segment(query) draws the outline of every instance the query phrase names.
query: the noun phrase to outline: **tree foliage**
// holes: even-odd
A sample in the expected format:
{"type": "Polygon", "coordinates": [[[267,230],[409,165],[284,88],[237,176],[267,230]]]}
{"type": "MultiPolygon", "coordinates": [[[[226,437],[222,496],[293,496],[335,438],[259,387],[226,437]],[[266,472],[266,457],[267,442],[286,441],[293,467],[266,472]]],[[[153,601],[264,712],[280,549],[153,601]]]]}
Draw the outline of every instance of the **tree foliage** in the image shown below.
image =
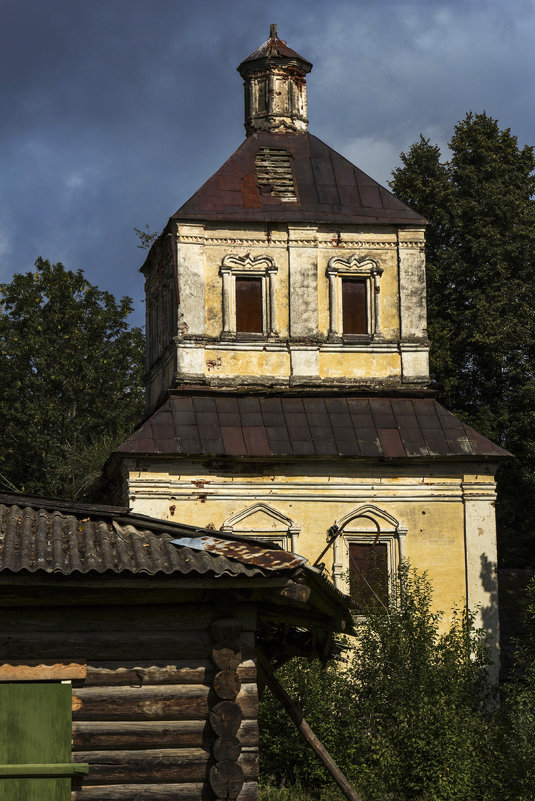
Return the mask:
{"type": "Polygon", "coordinates": [[[499,499],[497,507],[502,564],[513,565],[535,560],[535,412],[535,305],[532,300],[535,287],[535,159],[532,146],[520,147],[509,129],[501,130],[496,120],[484,114],[469,113],[456,127],[449,145],[452,157],[444,162],[438,147],[423,137],[401,156],[403,166],[393,172],[392,191],[428,219],[427,242],[428,312],[431,347],[431,372],[442,402],[487,436],[513,453],[515,460],[503,466],[498,473],[499,499]]]}
{"type": "MultiPolygon", "coordinates": [[[[491,697],[486,675],[487,658],[482,635],[473,628],[473,620],[465,614],[456,614],[447,632],[441,633],[441,614],[431,611],[432,592],[427,578],[403,566],[399,578],[400,598],[386,612],[382,603],[368,609],[366,618],[359,623],[356,650],[345,669],[330,665],[323,669],[319,663],[289,664],[283,671],[288,692],[299,702],[310,725],[367,801],[405,801],[412,798],[428,801],[463,801],[487,798],[479,790],[488,765],[484,748],[492,738],[488,708],[491,697]]],[[[329,780],[290,728],[272,698],[264,699],[260,726],[263,739],[263,771],[278,783],[302,782],[312,798],[328,797],[329,780]]]]}
{"type": "MultiPolygon", "coordinates": [[[[475,629],[471,616],[457,612],[448,630],[442,630],[441,615],[432,610],[432,590],[426,577],[404,567],[401,571],[399,603],[393,603],[387,612],[379,603],[359,622],[355,653],[345,667],[293,659],[278,673],[288,692],[302,709],[305,717],[365,801],[532,801],[535,776],[535,640],[532,634],[523,649],[520,675],[501,693],[502,705],[488,684],[486,643],[482,632],[475,629]]],[[[261,704],[262,782],[266,801],[303,798],[312,801],[342,799],[277,702],[267,690],[261,704]]],[[[535,588],[532,584],[529,612],[532,633],[535,625],[535,588]]]]}
{"type": "Polygon", "coordinates": [[[82,492],[114,446],[127,435],[142,415],[143,339],[141,329],[128,327],[127,319],[133,304],[127,296],[118,301],[110,294],[89,283],[81,271],[73,272],[42,259],[37,259],[34,272],[15,275],[10,283],[0,284],[0,482],[1,488],[73,498],[82,492]]]}
{"type": "Polygon", "coordinates": [[[503,712],[499,728],[499,738],[500,746],[497,750],[494,774],[490,776],[498,801],[532,801],[534,796],[535,778],[535,579],[532,579],[526,591],[527,607],[524,614],[525,632],[523,638],[517,643],[515,657],[515,668],[510,681],[502,688],[503,712]]]}

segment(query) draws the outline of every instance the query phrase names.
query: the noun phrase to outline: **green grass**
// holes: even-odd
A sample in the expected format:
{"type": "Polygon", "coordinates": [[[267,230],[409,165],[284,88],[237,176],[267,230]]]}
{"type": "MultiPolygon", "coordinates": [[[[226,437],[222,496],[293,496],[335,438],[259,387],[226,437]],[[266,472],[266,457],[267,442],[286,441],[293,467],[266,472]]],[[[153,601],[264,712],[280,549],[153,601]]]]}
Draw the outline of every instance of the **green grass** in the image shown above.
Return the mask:
{"type": "Polygon", "coordinates": [[[344,801],[342,794],[333,788],[325,789],[319,794],[312,794],[297,785],[292,787],[277,787],[270,785],[259,787],[259,801],[344,801]]]}

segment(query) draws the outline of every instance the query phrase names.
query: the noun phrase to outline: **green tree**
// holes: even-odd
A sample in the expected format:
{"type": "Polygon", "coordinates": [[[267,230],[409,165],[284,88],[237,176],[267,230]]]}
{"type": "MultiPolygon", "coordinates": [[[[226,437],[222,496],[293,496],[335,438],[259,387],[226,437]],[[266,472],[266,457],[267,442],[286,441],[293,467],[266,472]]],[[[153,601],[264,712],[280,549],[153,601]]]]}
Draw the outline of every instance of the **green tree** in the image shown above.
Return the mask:
{"type": "MultiPolygon", "coordinates": [[[[381,603],[369,605],[366,618],[359,621],[355,652],[345,669],[295,660],[281,670],[280,676],[291,696],[298,702],[311,726],[366,801],[488,801],[495,798],[486,779],[493,772],[498,741],[492,694],[487,681],[487,656],[483,634],[475,629],[470,615],[458,613],[447,631],[441,629],[441,615],[432,610],[432,591],[428,579],[404,567],[399,576],[399,601],[386,610],[381,603]]],[[[261,703],[261,766],[264,784],[303,786],[308,799],[338,798],[333,786],[268,691],[261,703]]],[[[495,777],[493,786],[499,787],[499,777],[495,777]]]]}
{"type": "Polygon", "coordinates": [[[509,129],[501,130],[496,120],[484,114],[469,113],[456,127],[449,145],[452,157],[444,162],[439,149],[423,137],[401,156],[402,166],[394,172],[390,185],[396,195],[427,217],[428,310],[431,345],[431,374],[437,386],[440,400],[481,432],[512,452],[516,459],[502,466],[498,474],[499,498],[497,508],[501,564],[535,563],[535,412],[535,305],[532,298],[535,287],[535,159],[532,146],[520,147],[509,129]]]}
{"type": "Polygon", "coordinates": [[[81,271],[73,272],[42,259],[37,259],[34,272],[15,275],[10,283],[0,284],[0,485],[5,489],[68,497],[79,497],[94,477],[112,448],[131,431],[143,412],[143,337],[141,329],[128,327],[127,318],[132,309],[132,300],[126,297],[118,301],[110,294],[89,283],[81,271]]]}
{"type": "Polygon", "coordinates": [[[524,637],[517,645],[516,654],[516,670],[512,680],[502,690],[504,701],[504,715],[500,725],[501,744],[493,784],[496,788],[496,798],[500,801],[532,801],[534,796],[535,778],[535,578],[527,588],[527,606],[524,616],[526,629],[524,637]]]}

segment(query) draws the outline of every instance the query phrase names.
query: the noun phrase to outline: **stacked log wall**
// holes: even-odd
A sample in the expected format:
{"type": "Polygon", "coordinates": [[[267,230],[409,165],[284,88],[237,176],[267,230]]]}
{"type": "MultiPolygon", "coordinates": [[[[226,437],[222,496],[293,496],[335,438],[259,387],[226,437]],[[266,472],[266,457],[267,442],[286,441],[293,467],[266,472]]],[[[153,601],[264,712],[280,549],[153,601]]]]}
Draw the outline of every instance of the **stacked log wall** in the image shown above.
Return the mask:
{"type": "MultiPolygon", "coordinates": [[[[71,801],[167,801],[206,801],[217,798],[217,777],[212,769],[222,762],[216,744],[222,742],[209,720],[228,688],[230,675],[214,662],[214,624],[221,616],[210,603],[131,606],[11,608],[5,617],[0,636],[0,660],[41,659],[87,663],[86,678],[73,686],[73,761],[89,763],[89,774],[73,789],[71,801]]],[[[228,796],[243,801],[254,801],[257,797],[258,755],[258,699],[254,653],[255,607],[239,606],[231,610],[237,626],[231,650],[234,655],[234,699],[226,703],[235,704],[241,718],[234,738],[238,741],[232,757],[242,778],[237,795],[228,796]]],[[[222,767],[228,769],[228,758],[222,767]]]]}

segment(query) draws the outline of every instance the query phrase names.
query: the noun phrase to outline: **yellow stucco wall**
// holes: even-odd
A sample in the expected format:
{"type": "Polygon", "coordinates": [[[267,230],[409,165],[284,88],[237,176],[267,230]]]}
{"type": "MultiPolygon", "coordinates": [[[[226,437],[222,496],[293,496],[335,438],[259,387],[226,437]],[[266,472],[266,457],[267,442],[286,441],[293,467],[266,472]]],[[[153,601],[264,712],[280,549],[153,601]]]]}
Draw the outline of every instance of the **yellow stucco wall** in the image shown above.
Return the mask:
{"type": "MultiPolygon", "coordinates": [[[[338,384],[348,382],[384,381],[388,385],[427,381],[427,346],[424,316],[420,313],[425,292],[423,245],[423,230],[382,226],[345,226],[340,231],[328,226],[275,224],[268,231],[264,225],[221,225],[179,222],[176,229],[177,273],[179,302],[177,329],[174,333],[177,352],[175,379],[178,383],[203,377],[208,384],[235,386],[243,376],[249,385],[256,378],[259,384],[296,383],[326,379],[338,384]],[[342,342],[341,319],[341,278],[330,282],[328,268],[332,259],[342,260],[351,275],[360,276],[367,286],[369,331],[358,348],[351,341],[342,342]],[[263,282],[265,336],[255,337],[235,333],[234,282],[239,269],[252,270],[257,259],[267,259],[263,282]],[[357,264],[374,262],[378,271],[376,279],[362,277],[357,264]],[[245,261],[246,267],[233,267],[226,280],[223,265],[228,258],[245,261]],[[403,352],[406,342],[419,351],[418,359],[403,352]],[[402,276],[402,266],[410,265],[411,279],[402,276]],[[305,358],[298,350],[305,346],[312,349],[305,358]],[[186,358],[179,348],[184,346],[191,349],[186,358]],[[257,345],[259,339],[266,343],[264,350],[257,345]],[[406,308],[404,323],[399,315],[406,308]],[[337,322],[333,329],[331,315],[337,322]]],[[[151,371],[152,397],[159,398],[168,379],[162,362],[151,371]]]]}
{"type": "Polygon", "coordinates": [[[319,371],[320,377],[331,378],[345,377],[362,378],[389,378],[401,373],[401,361],[399,353],[369,353],[361,351],[357,352],[345,352],[341,349],[333,352],[323,351],[319,353],[319,371]]]}
{"type": "MultiPolygon", "coordinates": [[[[171,461],[130,463],[127,471],[129,496],[133,511],[179,522],[219,530],[232,517],[260,503],[290,520],[297,530],[297,551],[313,563],[324,547],[328,529],[343,516],[364,506],[370,506],[394,518],[407,532],[404,538],[405,556],[416,569],[427,572],[434,588],[434,607],[447,613],[455,606],[465,604],[467,600],[464,495],[465,478],[488,492],[487,504],[490,510],[493,502],[492,479],[486,467],[479,475],[465,476],[461,466],[429,465],[407,465],[403,475],[391,465],[374,466],[342,460],[320,463],[305,462],[275,463],[268,465],[177,460],[171,461]]],[[[283,536],[287,526],[261,511],[234,526],[235,533],[259,533],[283,536]]],[[[324,558],[328,571],[333,569],[334,553],[332,549],[324,558]]],[[[399,541],[394,537],[395,562],[399,563],[399,541]]]]}
{"type": "Polygon", "coordinates": [[[205,349],[205,363],[209,372],[221,377],[241,375],[249,376],[261,373],[286,377],[290,375],[290,356],[288,352],[265,350],[261,348],[257,350],[234,350],[230,348],[214,350],[205,349]]]}

